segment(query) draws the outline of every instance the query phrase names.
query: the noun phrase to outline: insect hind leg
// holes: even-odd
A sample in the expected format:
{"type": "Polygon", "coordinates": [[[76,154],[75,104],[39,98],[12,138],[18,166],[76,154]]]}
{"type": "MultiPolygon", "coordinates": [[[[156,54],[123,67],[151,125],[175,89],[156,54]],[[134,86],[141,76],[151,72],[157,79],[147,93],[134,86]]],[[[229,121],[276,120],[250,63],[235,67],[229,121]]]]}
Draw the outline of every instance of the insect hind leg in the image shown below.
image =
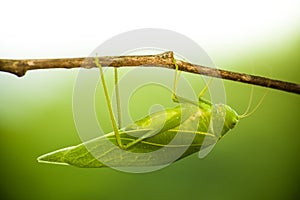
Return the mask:
{"type": "Polygon", "coordinates": [[[95,63],[96,65],[99,69],[100,73],[100,77],[102,82],[104,93],[106,100],[107,105],[110,117],[113,129],[116,139],[118,145],[122,150],[124,147],[124,145],[122,143],[120,134],[112,109],[112,107],[106,84],[103,71],[102,66],[100,63],[99,59],[96,55],[95,59],[95,63]]]}

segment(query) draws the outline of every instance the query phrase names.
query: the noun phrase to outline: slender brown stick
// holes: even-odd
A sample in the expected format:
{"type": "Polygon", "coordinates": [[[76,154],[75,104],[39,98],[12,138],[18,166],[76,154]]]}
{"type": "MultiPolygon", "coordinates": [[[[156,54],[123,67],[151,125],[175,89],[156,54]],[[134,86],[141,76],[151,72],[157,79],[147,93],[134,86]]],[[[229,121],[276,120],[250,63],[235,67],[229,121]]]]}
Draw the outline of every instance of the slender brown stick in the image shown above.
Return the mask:
{"type": "MultiPolygon", "coordinates": [[[[207,76],[225,79],[240,82],[271,88],[293,93],[300,94],[300,86],[299,84],[281,81],[253,75],[240,73],[207,67],[178,60],[176,62],[179,68],[179,70],[197,74],[202,74],[207,76]]],[[[87,58],[73,58],[51,59],[36,59],[18,60],[0,59],[0,71],[2,71],[14,74],[20,77],[25,75],[26,71],[30,70],[39,69],[66,68],[91,68],[96,67],[94,58],[92,56],[87,58]]],[[[175,68],[173,61],[173,52],[169,51],[161,54],[153,55],[131,56],[108,56],[100,57],[99,59],[102,66],[119,67],[131,67],[135,66],[152,67],[161,67],[173,69],[175,68]]]]}

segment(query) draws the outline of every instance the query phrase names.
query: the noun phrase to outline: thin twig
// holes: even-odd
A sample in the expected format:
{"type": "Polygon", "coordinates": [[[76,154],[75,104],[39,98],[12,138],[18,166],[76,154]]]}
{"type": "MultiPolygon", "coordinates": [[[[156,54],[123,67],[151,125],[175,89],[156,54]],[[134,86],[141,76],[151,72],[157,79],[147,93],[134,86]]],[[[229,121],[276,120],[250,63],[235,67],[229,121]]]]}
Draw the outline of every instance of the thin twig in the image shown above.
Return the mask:
{"type": "MultiPolygon", "coordinates": [[[[230,71],[207,67],[178,60],[176,60],[179,70],[192,73],[198,74],[240,82],[271,88],[293,93],[300,94],[300,86],[299,84],[281,81],[253,75],[234,72],[230,71]]],[[[66,68],[91,68],[96,67],[95,62],[95,58],[91,57],[86,58],[72,58],[50,59],[34,59],[20,60],[0,59],[0,71],[2,71],[14,74],[20,77],[25,75],[26,71],[30,70],[39,69],[66,68]]],[[[169,51],[161,54],[153,55],[131,56],[109,56],[99,57],[99,60],[102,66],[117,67],[131,67],[135,66],[152,67],[161,67],[175,69],[173,61],[173,52],[169,51]]]]}

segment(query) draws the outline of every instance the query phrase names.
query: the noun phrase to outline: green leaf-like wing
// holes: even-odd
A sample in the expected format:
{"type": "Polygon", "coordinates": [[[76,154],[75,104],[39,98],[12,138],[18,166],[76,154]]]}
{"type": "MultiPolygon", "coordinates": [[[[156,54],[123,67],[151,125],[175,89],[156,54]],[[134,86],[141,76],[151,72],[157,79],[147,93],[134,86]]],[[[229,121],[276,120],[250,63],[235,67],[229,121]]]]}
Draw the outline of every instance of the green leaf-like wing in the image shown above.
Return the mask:
{"type": "MultiPolygon", "coordinates": [[[[215,144],[221,137],[218,135],[213,134],[215,127],[209,128],[211,117],[211,110],[198,107],[191,104],[182,104],[181,107],[177,107],[166,111],[165,113],[159,112],[150,115],[124,128],[119,131],[121,141],[124,146],[131,144],[126,150],[122,150],[117,146],[115,135],[113,132],[78,145],[62,149],[42,156],[37,159],[41,162],[59,164],[66,164],[81,167],[140,167],[159,166],[169,164],[201,150],[215,144]],[[166,119],[166,123],[161,119],[166,119]],[[136,138],[143,138],[138,140],[136,138]]],[[[223,136],[230,128],[224,126],[222,130],[223,136]]],[[[219,111],[218,116],[222,116],[219,111]]]]}
{"type": "MultiPolygon", "coordinates": [[[[145,139],[126,150],[122,150],[116,145],[116,141],[113,133],[107,134],[101,137],[93,139],[84,143],[78,145],[65,148],[43,155],[38,158],[38,162],[43,162],[55,164],[62,164],[71,165],[79,167],[85,167],[94,168],[110,166],[115,167],[138,166],[155,166],[167,164],[176,160],[179,160],[200,150],[201,146],[205,147],[216,143],[218,139],[212,134],[201,132],[196,132],[172,129],[167,131],[166,131],[145,139]],[[173,141],[175,137],[176,142],[173,141]]],[[[138,135],[150,130],[136,130],[134,131],[122,131],[121,134],[123,144],[131,142],[136,138],[128,134],[133,132],[138,135]]]]}

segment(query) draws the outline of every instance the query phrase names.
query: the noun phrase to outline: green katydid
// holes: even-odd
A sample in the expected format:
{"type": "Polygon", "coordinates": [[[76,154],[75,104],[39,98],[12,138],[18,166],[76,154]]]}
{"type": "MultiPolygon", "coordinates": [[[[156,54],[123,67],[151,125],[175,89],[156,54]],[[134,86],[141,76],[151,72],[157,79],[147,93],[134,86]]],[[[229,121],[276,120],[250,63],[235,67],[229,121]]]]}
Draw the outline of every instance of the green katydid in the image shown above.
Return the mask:
{"type": "MultiPolygon", "coordinates": [[[[115,120],[105,82],[101,64],[97,57],[94,62],[99,68],[107,104],[113,128],[113,132],[104,135],[78,145],[69,147],[40,156],[37,161],[41,162],[72,165],[79,167],[104,167],[109,166],[113,167],[132,166],[153,166],[169,164],[172,161],[179,160],[200,150],[209,147],[213,145],[225,135],[230,129],[234,128],[240,118],[244,117],[249,114],[239,115],[230,107],[224,104],[213,104],[202,97],[208,88],[208,83],[204,89],[200,92],[198,102],[194,102],[183,98],[176,95],[176,88],[179,76],[178,71],[178,67],[174,59],[174,64],[176,68],[172,98],[174,102],[179,103],[176,107],[153,113],[139,120],[120,129],[115,120]],[[214,131],[214,127],[210,125],[212,121],[212,115],[214,115],[214,121],[221,121],[222,125],[218,135],[214,131]],[[148,154],[159,150],[163,148],[167,149],[155,156],[148,154]],[[181,153],[173,160],[169,159],[176,151],[181,153]],[[174,138],[177,138],[176,143],[172,142],[174,138]]],[[[117,85],[117,70],[115,67],[115,82],[117,85]]],[[[120,125],[119,104],[118,106],[118,121],[120,125]]]]}

